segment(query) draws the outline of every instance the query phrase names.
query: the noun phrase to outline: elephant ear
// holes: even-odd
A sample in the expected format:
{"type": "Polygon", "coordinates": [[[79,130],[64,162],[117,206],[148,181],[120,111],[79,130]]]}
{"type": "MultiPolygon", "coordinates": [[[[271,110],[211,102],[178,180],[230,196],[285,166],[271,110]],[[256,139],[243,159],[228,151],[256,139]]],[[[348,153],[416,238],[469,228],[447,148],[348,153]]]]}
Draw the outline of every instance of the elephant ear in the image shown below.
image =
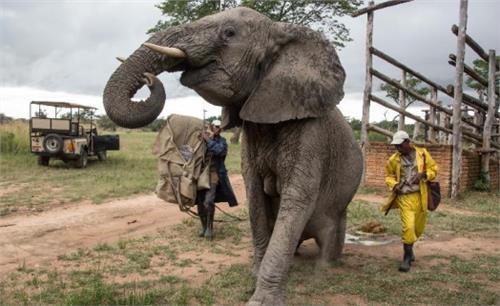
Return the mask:
{"type": "Polygon", "coordinates": [[[224,129],[228,129],[242,125],[242,121],[239,116],[239,108],[234,106],[226,106],[222,108],[221,119],[221,128],[224,129]]]}
{"type": "Polygon", "coordinates": [[[340,102],[344,95],[343,88],[345,74],[334,48],[321,33],[312,30],[306,27],[282,23],[274,23],[271,28],[270,41],[271,45],[268,49],[274,59],[265,70],[259,84],[244,104],[239,114],[241,119],[257,123],[275,123],[283,121],[306,118],[316,118],[325,115],[332,107],[340,102]]]}

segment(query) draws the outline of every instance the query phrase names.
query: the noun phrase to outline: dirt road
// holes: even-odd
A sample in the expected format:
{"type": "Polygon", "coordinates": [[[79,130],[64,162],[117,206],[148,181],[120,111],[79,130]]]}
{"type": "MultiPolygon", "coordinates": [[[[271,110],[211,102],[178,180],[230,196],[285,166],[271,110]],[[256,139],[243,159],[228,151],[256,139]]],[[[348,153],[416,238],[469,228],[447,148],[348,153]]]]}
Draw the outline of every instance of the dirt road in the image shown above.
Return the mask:
{"type": "MultiPolygon", "coordinates": [[[[167,203],[159,199],[153,194],[149,194],[126,199],[120,199],[96,205],[88,202],[70,204],[32,215],[19,215],[0,217],[0,274],[13,270],[24,265],[35,267],[49,264],[59,256],[76,250],[80,248],[92,247],[101,243],[111,243],[122,239],[135,238],[155,233],[160,229],[179,223],[189,216],[179,211],[177,205],[167,203]]],[[[478,253],[495,254],[500,254],[500,250],[497,239],[474,239],[462,237],[454,237],[446,234],[437,236],[432,240],[419,242],[418,251],[420,255],[431,255],[436,253],[458,255],[464,257],[470,257],[478,253]]],[[[395,260],[400,257],[401,249],[399,242],[373,247],[348,244],[344,253],[369,254],[376,257],[382,254],[390,254],[395,260]]],[[[244,206],[245,198],[244,184],[241,175],[233,175],[230,179],[239,202],[244,206]]],[[[307,257],[317,255],[317,247],[311,239],[301,246],[300,252],[307,257]]],[[[374,195],[357,195],[358,199],[376,203],[380,203],[385,198],[374,195]]]]}
{"type": "MultiPolygon", "coordinates": [[[[45,262],[53,260],[58,256],[80,248],[90,247],[102,243],[116,242],[120,239],[135,238],[154,233],[160,228],[181,222],[185,218],[191,217],[180,211],[177,205],[167,203],[151,194],[125,199],[120,199],[96,205],[89,202],[75,203],[52,209],[32,215],[21,215],[0,217],[0,273],[14,270],[24,264],[35,267],[45,262]]],[[[244,188],[241,176],[237,175],[231,177],[232,184],[240,203],[244,203],[244,188]]]]}

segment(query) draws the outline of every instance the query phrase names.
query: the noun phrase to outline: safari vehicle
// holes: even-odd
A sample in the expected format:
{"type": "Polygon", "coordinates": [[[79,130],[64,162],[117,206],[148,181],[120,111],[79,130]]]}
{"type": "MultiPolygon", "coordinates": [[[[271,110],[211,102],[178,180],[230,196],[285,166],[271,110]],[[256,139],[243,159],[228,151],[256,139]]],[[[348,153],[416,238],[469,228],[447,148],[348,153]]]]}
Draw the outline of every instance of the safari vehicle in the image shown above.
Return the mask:
{"type": "Polygon", "coordinates": [[[97,156],[100,161],[106,160],[108,150],[119,150],[119,135],[106,135],[98,136],[96,124],[93,119],[94,112],[97,108],[72,103],[64,102],[32,101],[30,104],[30,148],[32,153],[38,155],[38,164],[44,166],[49,166],[49,159],[61,159],[66,163],[70,162],[79,168],[86,168],[89,156],[97,156]]]}

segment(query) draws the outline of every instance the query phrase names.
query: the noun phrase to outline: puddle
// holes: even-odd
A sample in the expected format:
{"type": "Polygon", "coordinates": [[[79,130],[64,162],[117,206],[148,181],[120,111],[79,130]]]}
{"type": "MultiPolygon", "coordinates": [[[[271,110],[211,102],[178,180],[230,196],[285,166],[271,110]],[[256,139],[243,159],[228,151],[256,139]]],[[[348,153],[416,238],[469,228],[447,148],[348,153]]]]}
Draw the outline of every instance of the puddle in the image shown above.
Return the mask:
{"type": "Polygon", "coordinates": [[[369,246],[376,246],[389,244],[395,242],[400,240],[393,237],[389,237],[385,235],[380,235],[368,233],[357,231],[355,235],[347,233],[345,239],[345,244],[349,244],[369,246]]]}

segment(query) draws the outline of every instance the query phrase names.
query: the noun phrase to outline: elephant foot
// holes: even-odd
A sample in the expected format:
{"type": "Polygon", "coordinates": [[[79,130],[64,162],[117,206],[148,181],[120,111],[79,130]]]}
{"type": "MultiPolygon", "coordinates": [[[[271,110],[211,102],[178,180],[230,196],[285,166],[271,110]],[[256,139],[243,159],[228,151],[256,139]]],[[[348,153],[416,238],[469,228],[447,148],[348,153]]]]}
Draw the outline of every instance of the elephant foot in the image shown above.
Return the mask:
{"type": "Polygon", "coordinates": [[[257,289],[247,304],[247,306],[258,306],[262,305],[275,306],[280,306],[285,305],[285,299],[283,294],[278,292],[270,292],[257,289]]]}

